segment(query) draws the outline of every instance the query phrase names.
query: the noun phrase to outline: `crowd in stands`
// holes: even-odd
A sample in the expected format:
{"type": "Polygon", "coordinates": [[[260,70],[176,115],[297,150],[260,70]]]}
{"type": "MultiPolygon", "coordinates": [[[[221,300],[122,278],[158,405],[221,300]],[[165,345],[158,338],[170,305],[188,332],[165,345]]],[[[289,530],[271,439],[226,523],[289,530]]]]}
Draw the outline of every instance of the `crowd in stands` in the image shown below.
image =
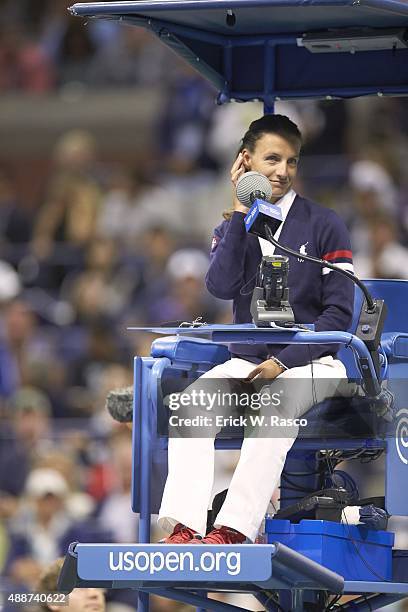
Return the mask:
{"type": "MultiPolygon", "coordinates": [[[[56,141],[48,176],[34,211],[19,201],[16,180],[7,160],[0,160],[0,570],[0,583],[15,590],[35,588],[44,567],[65,553],[70,541],[128,542],[137,540],[137,516],[130,511],[131,461],[131,436],[128,428],[112,421],[104,407],[107,391],[132,384],[132,355],[148,355],[152,336],[126,332],[128,325],[160,324],[166,321],[191,321],[200,316],[207,322],[231,322],[231,303],[215,299],[205,290],[204,281],[213,230],[232,201],[228,171],[246,126],[263,111],[255,104],[215,107],[213,89],[143,30],[97,21],[85,24],[67,14],[65,0],[3,1],[0,28],[0,93],[45,94],[79,84],[86,89],[159,86],[163,89],[163,110],[151,127],[154,145],[145,164],[136,168],[122,163],[102,161],[96,137],[75,127],[56,141]]],[[[402,99],[373,101],[280,103],[276,109],[297,121],[305,136],[304,156],[297,185],[299,192],[338,210],[350,228],[358,276],[408,279],[408,183],[405,169],[408,156],[407,102],[402,99]]],[[[108,610],[135,608],[133,593],[107,595],[108,610]]],[[[230,457],[221,466],[220,483],[230,471],[230,457]]],[[[154,605],[162,610],[168,603],[157,599],[154,605]]],[[[367,495],[375,490],[374,478],[367,487],[367,495]]]]}

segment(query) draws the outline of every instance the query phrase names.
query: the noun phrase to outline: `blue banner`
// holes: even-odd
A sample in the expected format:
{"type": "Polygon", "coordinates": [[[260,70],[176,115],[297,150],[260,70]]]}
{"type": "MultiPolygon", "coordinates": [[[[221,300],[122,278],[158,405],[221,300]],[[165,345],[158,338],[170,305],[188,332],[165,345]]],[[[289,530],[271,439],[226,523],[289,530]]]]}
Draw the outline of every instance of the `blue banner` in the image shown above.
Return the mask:
{"type": "Polygon", "coordinates": [[[257,582],[269,579],[272,573],[272,559],[275,549],[273,545],[250,544],[237,546],[185,545],[172,546],[164,544],[78,544],[76,548],[78,555],[78,575],[82,580],[139,581],[178,581],[257,582]]]}

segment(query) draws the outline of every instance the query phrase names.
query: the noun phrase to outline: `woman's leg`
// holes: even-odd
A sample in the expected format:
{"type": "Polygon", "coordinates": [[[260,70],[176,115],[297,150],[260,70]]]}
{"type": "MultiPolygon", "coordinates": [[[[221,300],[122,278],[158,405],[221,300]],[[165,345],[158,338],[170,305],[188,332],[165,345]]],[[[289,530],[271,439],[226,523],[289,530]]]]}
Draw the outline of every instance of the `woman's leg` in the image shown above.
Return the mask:
{"type": "MultiPolygon", "coordinates": [[[[168,452],[168,474],[159,513],[158,524],[166,531],[171,532],[176,523],[181,523],[202,535],[206,534],[207,513],[214,480],[214,438],[217,431],[213,428],[203,428],[208,437],[169,437],[168,452]]],[[[194,388],[198,391],[203,388],[202,379],[222,379],[214,385],[213,392],[229,392],[231,388],[231,382],[235,379],[246,378],[255,367],[253,363],[240,359],[234,358],[208,371],[182,393],[190,393],[194,388]]],[[[212,388],[207,382],[205,386],[206,391],[212,388]]]]}
{"type": "MultiPolygon", "coordinates": [[[[216,526],[224,525],[235,529],[254,541],[272,495],[279,482],[287,454],[297,437],[298,426],[286,427],[281,437],[269,427],[252,432],[243,441],[240,458],[232,479],[226,499],[215,521],[216,526]]],[[[284,391],[281,404],[276,412],[279,417],[299,418],[314,405],[335,394],[341,379],[347,378],[344,366],[341,362],[330,357],[325,357],[313,362],[313,378],[316,379],[313,392],[312,385],[312,372],[310,364],[306,366],[287,370],[274,380],[270,387],[270,393],[278,392],[283,383],[284,391]],[[291,379],[298,379],[294,383],[292,392],[291,379]]],[[[272,412],[267,412],[268,418],[272,412]]]]}

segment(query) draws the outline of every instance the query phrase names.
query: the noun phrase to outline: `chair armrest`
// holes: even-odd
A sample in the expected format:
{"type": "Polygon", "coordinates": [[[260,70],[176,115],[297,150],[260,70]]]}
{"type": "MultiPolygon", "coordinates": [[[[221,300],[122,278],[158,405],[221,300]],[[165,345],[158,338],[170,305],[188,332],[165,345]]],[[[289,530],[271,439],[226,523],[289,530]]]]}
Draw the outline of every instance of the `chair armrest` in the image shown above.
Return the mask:
{"type": "Polygon", "coordinates": [[[155,358],[166,357],[173,362],[191,363],[207,365],[215,365],[226,362],[230,357],[229,349],[224,344],[218,344],[202,338],[185,336],[165,336],[160,337],[153,341],[151,351],[151,356],[155,358]]]}
{"type": "Polygon", "coordinates": [[[381,346],[385,353],[389,361],[400,360],[408,360],[408,334],[400,332],[389,332],[382,334],[381,340],[381,346]]]}

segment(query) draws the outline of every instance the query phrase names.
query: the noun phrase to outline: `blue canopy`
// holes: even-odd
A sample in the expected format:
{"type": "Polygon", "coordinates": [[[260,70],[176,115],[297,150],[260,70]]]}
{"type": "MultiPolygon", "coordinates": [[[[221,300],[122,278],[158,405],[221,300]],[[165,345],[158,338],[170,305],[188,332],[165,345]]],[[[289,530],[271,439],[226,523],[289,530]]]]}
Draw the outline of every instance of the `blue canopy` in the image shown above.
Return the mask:
{"type": "Polygon", "coordinates": [[[276,99],[334,97],[345,98],[366,95],[405,95],[408,91],[408,54],[406,30],[408,26],[408,2],[404,0],[144,0],[127,2],[103,2],[74,4],[69,10],[72,14],[89,18],[109,18],[149,29],[213,83],[219,91],[219,101],[261,99],[270,109],[276,99]]]}

